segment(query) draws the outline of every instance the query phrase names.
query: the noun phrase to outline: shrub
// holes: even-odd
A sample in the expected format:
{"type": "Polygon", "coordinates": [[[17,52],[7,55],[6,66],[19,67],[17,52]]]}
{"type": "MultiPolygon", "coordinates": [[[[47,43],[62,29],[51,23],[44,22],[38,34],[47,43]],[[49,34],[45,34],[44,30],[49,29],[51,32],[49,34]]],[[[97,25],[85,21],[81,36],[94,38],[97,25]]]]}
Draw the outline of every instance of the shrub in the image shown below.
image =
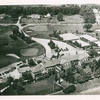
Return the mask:
{"type": "Polygon", "coordinates": [[[77,88],[73,85],[70,85],[70,86],[64,89],[63,90],[64,93],[67,94],[68,94],[75,91],[76,89],[77,88]]]}
{"type": "Polygon", "coordinates": [[[50,37],[53,37],[53,34],[49,34],[50,37]]]}
{"type": "Polygon", "coordinates": [[[51,39],[50,42],[48,44],[52,50],[53,49],[55,48],[55,44],[51,39]]]}

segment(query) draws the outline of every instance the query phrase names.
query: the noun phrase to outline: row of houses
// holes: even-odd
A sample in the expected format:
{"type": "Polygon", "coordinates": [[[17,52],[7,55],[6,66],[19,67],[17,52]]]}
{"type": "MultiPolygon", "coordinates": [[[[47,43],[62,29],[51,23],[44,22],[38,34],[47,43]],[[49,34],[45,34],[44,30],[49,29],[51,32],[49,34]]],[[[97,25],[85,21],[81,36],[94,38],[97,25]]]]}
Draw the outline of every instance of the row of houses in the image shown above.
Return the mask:
{"type": "Polygon", "coordinates": [[[48,73],[50,70],[54,70],[57,69],[58,71],[59,72],[61,68],[62,65],[65,70],[71,67],[71,62],[78,63],[76,64],[81,65],[82,62],[87,61],[88,61],[89,56],[85,51],[84,53],[78,54],[71,56],[69,54],[69,56],[65,58],[61,57],[57,59],[53,58],[52,60],[47,60],[46,62],[42,61],[42,63],[35,65],[37,66],[31,67],[27,66],[27,67],[20,68],[18,69],[19,73],[21,73],[22,75],[22,73],[27,71],[31,71],[31,72],[35,79],[38,79],[41,75],[42,74],[48,73]]]}

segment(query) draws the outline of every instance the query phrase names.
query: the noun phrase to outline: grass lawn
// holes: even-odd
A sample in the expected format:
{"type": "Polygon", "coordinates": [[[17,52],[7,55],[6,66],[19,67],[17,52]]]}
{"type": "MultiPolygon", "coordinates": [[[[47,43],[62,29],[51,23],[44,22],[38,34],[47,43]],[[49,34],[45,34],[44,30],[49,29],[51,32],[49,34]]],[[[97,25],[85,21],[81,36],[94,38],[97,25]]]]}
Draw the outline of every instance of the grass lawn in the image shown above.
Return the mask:
{"type": "Polygon", "coordinates": [[[77,29],[79,32],[84,32],[83,26],[81,25],[55,25],[51,26],[52,28],[52,30],[56,30],[60,31],[64,33],[65,31],[70,32],[76,32],[77,29]]]}
{"type": "Polygon", "coordinates": [[[25,86],[25,90],[26,90],[30,93],[36,95],[41,95],[51,93],[53,92],[53,87],[51,83],[50,84],[47,80],[43,80],[38,82],[30,84],[29,84],[25,86]]]}
{"type": "Polygon", "coordinates": [[[27,49],[22,49],[21,52],[22,56],[33,56],[37,55],[38,51],[38,49],[34,48],[29,48],[27,49]]]}
{"type": "MultiPolygon", "coordinates": [[[[53,87],[54,78],[52,75],[50,78],[39,81],[35,83],[30,83],[32,84],[25,85],[25,90],[26,90],[30,93],[36,95],[43,95],[50,94],[54,92],[53,87]]],[[[58,88],[60,87],[55,87],[58,88]]]]}
{"type": "Polygon", "coordinates": [[[95,87],[100,86],[100,78],[96,78],[92,80],[90,80],[87,82],[80,84],[76,84],[76,91],[71,94],[76,94],[81,92],[82,91],[89,89],[91,89],[95,87]]]}
{"type": "MultiPolygon", "coordinates": [[[[79,24],[84,22],[82,17],[79,15],[74,15],[70,16],[64,15],[63,16],[64,21],[60,21],[60,22],[69,24],[73,24],[74,23],[79,24]]],[[[47,23],[47,18],[43,18],[40,20],[39,20],[35,18],[27,18],[29,19],[25,18],[22,18],[21,21],[21,23],[27,23],[25,24],[34,23],[47,23]]],[[[57,19],[57,15],[53,15],[51,20],[50,23],[55,23],[59,22],[57,19]]]]}
{"type": "Polygon", "coordinates": [[[65,33],[65,31],[69,32],[73,33],[71,32],[76,32],[77,29],[79,33],[80,32],[84,32],[83,26],[81,25],[49,25],[45,26],[35,26],[36,27],[34,31],[33,29],[34,29],[34,25],[32,29],[32,27],[31,25],[31,29],[27,28],[28,27],[24,28],[24,31],[29,35],[33,37],[42,38],[50,39],[50,38],[49,34],[53,34],[53,30],[62,31],[60,32],[65,33]],[[27,30],[31,30],[31,32],[27,32],[27,30]]]}
{"type": "Polygon", "coordinates": [[[35,27],[32,26],[27,27],[31,30],[36,31],[47,31],[47,29],[48,31],[47,26],[33,26],[35,27]]]}
{"type": "Polygon", "coordinates": [[[13,57],[8,57],[4,55],[1,55],[0,58],[0,68],[2,68],[8,65],[10,65],[10,64],[18,61],[19,60],[13,57]]]}
{"type": "Polygon", "coordinates": [[[45,48],[41,45],[37,43],[33,44],[31,46],[23,48],[20,50],[21,54],[21,58],[26,59],[26,58],[29,59],[27,58],[37,57],[43,55],[45,52],[45,48]]]}
{"type": "Polygon", "coordinates": [[[60,21],[60,22],[70,24],[80,24],[84,22],[83,18],[81,17],[83,16],[78,15],[74,15],[70,16],[64,15],[63,17],[64,21],[60,21]]]}
{"type": "Polygon", "coordinates": [[[0,23],[16,23],[18,19],[15,19],[15,22],[13,18],[6,18],[8,19],[4,19],[0,20],[0,23]]]}
{"type": "Polygon", "coordinates": [[[96,29],[100,29],[100,25],[93,25],[92,29],[95,31],[96,29]]]}

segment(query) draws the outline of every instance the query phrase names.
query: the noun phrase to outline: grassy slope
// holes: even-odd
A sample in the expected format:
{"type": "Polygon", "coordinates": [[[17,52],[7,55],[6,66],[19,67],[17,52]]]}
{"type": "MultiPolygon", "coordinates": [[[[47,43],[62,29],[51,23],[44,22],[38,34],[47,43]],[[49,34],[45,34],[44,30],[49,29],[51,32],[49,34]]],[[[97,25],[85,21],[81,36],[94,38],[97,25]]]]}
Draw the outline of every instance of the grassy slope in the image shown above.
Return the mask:
{"type": "MultiPolygon", "coordinates": [[[[14,26],[0,26],[0,33],[1,41],[4,37],[7,38],[9,42],[9,46],[8,46],[4,49],[0,55],[0,68],[1,68],[8,65],[17,61],[17,59],[15,59],[12,57],[8,58],[7,56],[6,58],[6,54],[10,53],[14,53],[18,55],[19,56],[21,56],[20,51],[21,49],[25,48],[25,49],[30,47],[30,45],[28,44],[26,44],[26,42],[19,38],[17,39],[19,40],[15,41],[8,36],[13,33],[12,32],[13,27],[16,27],[14,26]]],[[[39,44],[37,45],[36,43],[35,45],[31,46],[36,48],[40,50],[39,51],[37,55],[39,55],[39,56],[45,52],[44,48],[40,45],[39,44]]]]}

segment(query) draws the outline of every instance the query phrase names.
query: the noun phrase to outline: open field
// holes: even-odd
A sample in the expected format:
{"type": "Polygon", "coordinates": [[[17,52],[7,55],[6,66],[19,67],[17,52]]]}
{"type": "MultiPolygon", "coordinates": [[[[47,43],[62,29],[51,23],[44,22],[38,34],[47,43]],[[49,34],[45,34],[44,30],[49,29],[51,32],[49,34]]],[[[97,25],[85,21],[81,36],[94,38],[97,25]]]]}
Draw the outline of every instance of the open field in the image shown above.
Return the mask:
{"type": "Polygon", "coordinates": [[[100,25],[93,25],[92,29],[94,30],[99,29],[100,29],[100,25]]]}
{"type": "Polygon", "coordinates": [[[63,18],[65,20],[61,22],[64,22],[62,23],[73,24],[80,24],[84,22],[82,16],[78,15],[66,16],[65,14],[63,18]]]}
{"type": "MultiPolygon", "coordinates": [[[[74,15],[70,16],[64,15],[63,17],[64,21],[58,21],[57,19],[57,15],[53,15],[51,20],[50,23],[58,23],[58,22],[70,24],[75,24],[73,23],[78,24],[80,24],[84,22],[82,17],[79,15],[74,15]]],[[[25,24],[34,23],[47,23],[48,21],[48,19],[47,18],[43,18],[40,20],[39,20],[36,18],[22,18],[21,21],[21,23],[27,23],[25,24]]]]}
{"type": "Polygon", "coordinates": [[[8,18],[6,19],[4,19],[0,20],[0,23],[16,23],[18,19],[8,18]]]}
{"type": "Polygon", "coordinates": [[[47,29],[48,31],[47,26],[33,26],[35,27],[31,26],[27,28],[29,28],[29,30],[40,31],[47,31],[47,29]]]}
{"type": "Polygon", "coordinates": [[[51,26],[53,30],[57,30],[63,32],[64,34],[65,31],[70,32],[76,32],[77,29],[79,33],[80,32],[84,32],[83,25],[79,25],[75,24],[77,25],[55,25],[51,26]]]}
{"type": "Polygon", "coordinates": [[[26,84],[25,88],[29,93],[33,94],[37,95],[35,94],[41,95],[51,93],[53,92],[53,88],[52,84],[51,84],[47,81],[45,80],[43,80],[41,81],[27,85],[26,84]]]}
{"type": "MultiPolygon", "coordinates": [[[[100,86],[100,78],[94,78],[96,79],[90,80],[87,82],[80,84],[76,84],[76,88],[77,88],[75,92],[74,92],[70,94],[75,94],[73,95],[77,94],[77,95],[81,94],[81,92],[83,91],[87,91],[88,89],[92,89],[96,87],[100,86]]],[[[84,95],[85,95],[85,92],[82,93],[84,95]]],[[[89,94],[88,92],[87,94],[89,94]]]]}
{"type": "Polygon", "coordinates": [[[34,27],[33,25],[33,29],[31,25],[31,30],[29,27],[27,28],[28,27],[24,28],[24,30],[28,35],[29,35],[33,37],[42,38],[50,39],[50,38],[49,34],[53,34],[53,30],[61,31],[61,33],[65,33],[65,31],[70,32],[72,33],[77,31],[78,29],[78,32],[84,32],[83,25],[48,25],[44,26],[43,27],[41,26],[35,26],[36,27],[34,31],[34,27]],[[73,28],[72,29],[72,27],[73,27],[73,28]],[[39,30],[39,28],[40,28],[40,29],[39,30]],[[28,33],[28,31],[29,31],[29,32],[28,33]]]}
{"type": "MultiPolygon", "coordinates": [[[[36,82],[37,83],[33,83],[23,86],[25,87],[25,91],[26,89],[30,94],[39,95],[44,95],[49,94],[54,92],[53,83],[54,85],[54,76],[50,76],[52,77],[36,82]]],[[[55,84],[55,91],[58,91],[56,90],[61,89],[59,86],[55,84]]]]}

